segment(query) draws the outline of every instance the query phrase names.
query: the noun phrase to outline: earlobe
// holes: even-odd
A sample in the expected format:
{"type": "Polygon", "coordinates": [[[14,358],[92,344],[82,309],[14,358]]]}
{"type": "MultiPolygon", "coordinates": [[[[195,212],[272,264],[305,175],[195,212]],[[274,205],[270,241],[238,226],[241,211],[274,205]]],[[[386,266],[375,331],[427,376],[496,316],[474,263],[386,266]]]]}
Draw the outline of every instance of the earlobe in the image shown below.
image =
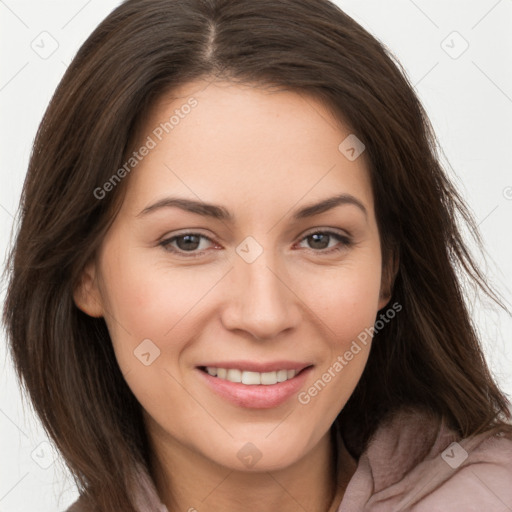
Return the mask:
{"type": "Polygon", "coordinates": [[[81,311],[92,317],[103,317],[103,310],[101,298],[97,283],[95,263],[91,261],[83,270],[79,282],[74,289],[73,296],[75,304],[81,311]]]}

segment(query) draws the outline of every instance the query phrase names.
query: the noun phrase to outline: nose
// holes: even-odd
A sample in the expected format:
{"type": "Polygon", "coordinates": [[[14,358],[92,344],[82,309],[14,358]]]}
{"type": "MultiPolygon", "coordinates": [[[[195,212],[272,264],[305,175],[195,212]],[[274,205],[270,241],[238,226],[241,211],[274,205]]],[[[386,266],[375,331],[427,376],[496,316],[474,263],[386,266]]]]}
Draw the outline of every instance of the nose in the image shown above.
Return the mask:
{"type": "Polygon", "coordinates": [[[231,300],[226,302],[222,314],[222,322],[225,328],[232,331],[244,331],[259,340],[273,339],[285,331],[290,330],[298,326],[301,318],[301,301],[288,282],[286,271],[282,270],[282,265],[277,265],[270,251],[264,251],[252,264],[240,257],[236,256],[233,270],[228,274],[229,278],[227,285],[231,291],[227,293],[231,300]]]}

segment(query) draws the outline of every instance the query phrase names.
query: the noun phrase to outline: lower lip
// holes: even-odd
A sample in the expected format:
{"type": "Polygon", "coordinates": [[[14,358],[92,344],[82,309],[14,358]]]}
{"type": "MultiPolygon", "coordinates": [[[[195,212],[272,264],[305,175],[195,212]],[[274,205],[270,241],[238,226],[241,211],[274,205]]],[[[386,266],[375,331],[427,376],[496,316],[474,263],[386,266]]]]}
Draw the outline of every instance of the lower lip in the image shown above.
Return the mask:
{"type": "Polygon", "coordinates": [[[283,382],[270,385],[247,385],[240,383],[235,383],[213,376],[197,368],[200,375],[215,393],[239,407],[259,409],[267,409],[276,407],[282,404],[298,392],[303,385],[313,367],[308,367],[303,370],[293,378],[283,382]]]}

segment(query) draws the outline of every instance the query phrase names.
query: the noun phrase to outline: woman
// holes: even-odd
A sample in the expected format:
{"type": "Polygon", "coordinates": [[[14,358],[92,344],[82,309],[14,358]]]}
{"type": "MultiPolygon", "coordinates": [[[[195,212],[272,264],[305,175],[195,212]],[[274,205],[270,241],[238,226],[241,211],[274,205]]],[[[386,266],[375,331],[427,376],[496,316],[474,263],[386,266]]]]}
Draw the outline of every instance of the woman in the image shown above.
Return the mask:
{"type": "Polygon", "coordinates": [[[504,510],[512,505],[512,433],[510,405],[489,372],[465,304],[458,274],[461,270],[499,303],[468,253],[455,219],[458,214],[475,230],[466,207],[439,165],[431,126],[409,83],[380,43],[335,6],[324,0],[242,1],[212,0],[128,0],[106,18],[81,48],[63,78],[39,129],[23,193],[20,229],[11,257],[11,275],[4,315],[16,367],[43,422],[76,479],[81,496],[70,510],[176,511],[287,510],[342,511],[504,510]]]}

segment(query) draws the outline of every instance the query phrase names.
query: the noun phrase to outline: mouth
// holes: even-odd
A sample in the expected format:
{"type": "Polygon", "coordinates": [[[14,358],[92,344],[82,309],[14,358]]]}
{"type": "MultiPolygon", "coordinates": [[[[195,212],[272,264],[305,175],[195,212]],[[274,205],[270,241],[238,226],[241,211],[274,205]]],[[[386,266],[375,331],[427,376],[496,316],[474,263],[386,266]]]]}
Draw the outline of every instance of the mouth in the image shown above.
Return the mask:
{"type": "Polygon", "coordinates": [[[214,363],[196,367],[199,376],[211,391],[223,399],[238,407],[257,409],[268,409],[280,406],[288,401],[301,390],[315,365],[286,362],[278,362],[270,364],[260,364],[249,362],[232,362],[230,363],[214,363]]]}
{"type": "Polygon", "coordinates": [[[310,366],[298,370],[294,369],[280,369],[275,371],[261,372],[239,369],[241,368],[227,368],[211,366],[203,366],[198,368],[211,376],[234,383],[241,383],[247,385],[263,385],[268,386],[287,381],[292,379],[302,371],[310,366]]]}

